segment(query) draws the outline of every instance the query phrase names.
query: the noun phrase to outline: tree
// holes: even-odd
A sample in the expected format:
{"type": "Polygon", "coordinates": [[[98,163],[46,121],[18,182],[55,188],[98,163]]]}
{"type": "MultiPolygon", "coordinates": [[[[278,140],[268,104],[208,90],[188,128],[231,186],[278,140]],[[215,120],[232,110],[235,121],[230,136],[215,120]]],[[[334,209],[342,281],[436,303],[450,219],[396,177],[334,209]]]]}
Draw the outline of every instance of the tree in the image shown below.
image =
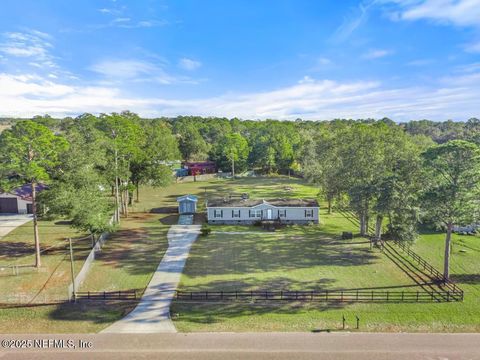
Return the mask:
{"type": "Polygon", "coordinates": [[[303,134],[305,140],[303,152],[303,165],[305,178],[310,182],[319,186],[320,190],[327,202],[328,213],[331,214],[333,201],[341,195],[346,190],[345,185],[345,179],[342,175],[342,159],[339,155],[339,150],[340,146],[338,132],[331,129],[322,129],[309,136],[310,131],[303,134]]]}
{"type": "Polygon", "coordinates": [[[145,141],[142,146],[140,152],[132,160],[130,164],[130,179],[136,189],[136,200],[139,201],[139,188],[140,184],[149,184],[155,187],[165,186],[171,183],[172,179],[172,171],[167,164],[168,161],[179,159],[181,155],[178,149],[177,139],[173,135],[167,124],[159,121],[149,121],[145,120],[142,122],[143,132],[145,135],[145,141]]]}
{"type": "Polygon", "coordinates": [[[107,166],[107,151],[104,145],[106,140],[105,136],[98,128],[98,120],[94,115],[84,114],[76,118],[62,123],[62,130],[66,139],[69,143],[69,151],[62,153],[60,157],[57,169],[51,176],[52,180],[48,190],[40,194],[39,200],[48,210],[48,216],[63,216],[71,220],[71,226],[94,235],[111,229],[110,220],[114,208],[112,199],[107,192],[109,182],[104,171],[107,166]]]}
{"type": "Polygon", "coordinates": [[[46,182],[50,179],[50,174],[58,163],[60,153],[66,150],[68,144],[64,138],[55,134],[45,126],[30,120],[16,122],[12,129],[4,130],[0,136],[0,147],[3,151],[0,155],[0,162],[8,178],[9,185],[18,185],[21,183],[30,183],[32,194],[32,207],[35,245],[35,265],[38,269],[41,265],[40,252],[40,242],[38,230],[37,199],[37,195],[36,190],[39,183],[46,182]]]}
{"type": "Polygon", "coordinates": [[[249,149],[247,140],[239,133],[232,133],[227,135],[214,147],[214,152],[212,156],[217,163],[222,168],[230,168],[232,172],[232,177],[235,178],[235,168],[238,171],[244,171],[247,165],[247,161],[249,154],[249,149]]]}
{"type": "Polygon", "coordinates": [[[202,160],[206,159],[209,150],[209,146],[201,135],[199,131],[198,125],[191,121],[187,118],[180,118],[174,122],[174,131],[177,135],[179,140],[179,147],[183,157],[186,160],[202,160]]]}
{"type": "MultiPolygon", "coordinates": [[[[109,115],[103,114],[100,116],[99,129],[103,131],[107,140],[105,144],[107,148],[107,155],[110,161],[107,165],[106,173],[114,187],[116,208],[121,210],[122,214],[128,216],[129,191],[130,163],[139,155],[141,147],[145,139],[142,128],[139,124],[139,119],[137,115],[129,112],[122,112],[121,114],[113,113],[109,115]]],[[[116,221],[119,222],[118,209],[117,212],[116,221]]]]}
{"type": "Polygon", "coordinates": [[[431,148],[423,154],[428,178],[428,185],[423,198],[425,207],[434,220],[446,227],[444,266],[444,279],[449,280],[449,267],[452,229],[455,224],[466,224],[477,220],[479,191],[478,186],[480,179],[480,149],[473,143],[462,140],[452,140],[442,145],[431,148]]]}

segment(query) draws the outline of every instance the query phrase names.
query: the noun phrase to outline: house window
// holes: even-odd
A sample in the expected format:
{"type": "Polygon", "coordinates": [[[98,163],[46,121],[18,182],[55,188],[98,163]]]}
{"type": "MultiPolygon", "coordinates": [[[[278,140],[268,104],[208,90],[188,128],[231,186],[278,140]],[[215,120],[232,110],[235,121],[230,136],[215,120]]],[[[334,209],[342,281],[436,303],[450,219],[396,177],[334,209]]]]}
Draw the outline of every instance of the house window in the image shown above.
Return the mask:
{"type": "Polygon", "coordinates": [[[240,210],[232,210],[232,218],[240,218],[240,210]]]}
{"type": "Polygon", "coordinates": [[[252,218],[261,218],[262,216],[262,210],[249,210],[249,217],[252,218]]]}
{"type": "Polygon", "coordinates": [[[278,212],[278,216],[281,217],[279,218],[286,217],[286,209],[282,209],[284,210],[279,210],[278,212]]]}
{"type": "Polygon", "coordinates": [[[215,209],[214,212],[214,218],[222,218],[223,216],[223,210],[219,210],[215,209]]]}
{"type": "Polygon", "coordinates": [[[306,219],[308,217],[313,217],[314,211],[313,213],[313,209],[306,209],[305,211],[305,215],[306,219]]]}

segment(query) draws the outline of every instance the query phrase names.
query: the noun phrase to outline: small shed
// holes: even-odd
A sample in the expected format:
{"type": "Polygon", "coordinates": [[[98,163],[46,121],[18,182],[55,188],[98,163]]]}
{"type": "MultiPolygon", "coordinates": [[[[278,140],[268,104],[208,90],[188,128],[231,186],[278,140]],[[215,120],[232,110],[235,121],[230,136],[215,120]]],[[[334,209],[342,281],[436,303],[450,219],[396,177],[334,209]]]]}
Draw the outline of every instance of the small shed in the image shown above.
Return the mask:
{"type": "Polygon", "coordinates": [[[177,201],[179,204],[178,208],[179,214],[193,214],[196,212],[197,204],[198,199],[197,196],[191,195],[185,195],[180,197],[179,198],[178,196],[177,201]]]}

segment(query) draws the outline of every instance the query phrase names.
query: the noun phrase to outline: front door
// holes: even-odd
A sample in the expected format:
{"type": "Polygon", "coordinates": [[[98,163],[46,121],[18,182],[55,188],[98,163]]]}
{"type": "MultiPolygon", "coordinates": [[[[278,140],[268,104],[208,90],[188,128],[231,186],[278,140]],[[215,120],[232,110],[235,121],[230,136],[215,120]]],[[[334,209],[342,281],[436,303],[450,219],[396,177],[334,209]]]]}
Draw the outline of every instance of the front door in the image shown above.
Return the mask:
{"type": "Polygon", "coordinates": [[[272,209],[267,209],[267,219],[270,220],[272,219],[272,209]]]}

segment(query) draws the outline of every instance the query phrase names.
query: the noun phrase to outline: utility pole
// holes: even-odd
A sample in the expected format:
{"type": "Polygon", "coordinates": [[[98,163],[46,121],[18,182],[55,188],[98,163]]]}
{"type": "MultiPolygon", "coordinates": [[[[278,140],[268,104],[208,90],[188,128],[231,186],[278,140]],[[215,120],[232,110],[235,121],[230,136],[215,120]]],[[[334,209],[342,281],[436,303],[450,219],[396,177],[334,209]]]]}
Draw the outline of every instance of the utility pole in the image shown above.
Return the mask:
{"type": "Polygon", "coordinates": [[[75,278],[75,274],[73,256],[73,251],[71,238],[68,238],[69,242],[70,254],[71,270],[72,284],[73,298],[75,303],[76,301],[76,293],[75,278]]]}

